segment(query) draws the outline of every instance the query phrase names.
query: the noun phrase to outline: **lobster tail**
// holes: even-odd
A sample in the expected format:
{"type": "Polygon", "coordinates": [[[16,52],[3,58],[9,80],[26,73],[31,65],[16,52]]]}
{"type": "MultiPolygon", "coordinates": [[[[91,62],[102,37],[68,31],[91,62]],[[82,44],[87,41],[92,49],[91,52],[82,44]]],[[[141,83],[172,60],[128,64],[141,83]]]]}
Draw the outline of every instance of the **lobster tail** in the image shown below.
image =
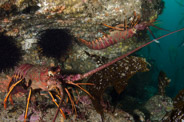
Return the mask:
{"type": "Polygon", "coordinates": [[[90,42],[87,41],[83,39],[79,39],[81,42],[90,48],[92,48],[90,46],[90,42]]]}
{"type": "Polygon", "coordinates": [[[133,29],[129,29],[122,31],[114,31],[110,32],[110,34],[106,36],[104,36],[101,38],[99,38],[90,42],[87,41],[83,39],[80,39],[83,44],[84,44],[91,49],[98,50],[100,50],[108,47],[122,41],[123,40],[125,40],[132,37],[136,32],[134,28],[133,29]]]}
{"type": "Polygon", "coordinates": [[[116,43],[117,41],[118,40],[113,40],[111,36],[108,37],[104,36],[104,37],[94,40],[90,42],[87,41],[83,39],[80,39],[83,44],[84,44],[91,49],[98,50],[106,48],[116,43]]]}

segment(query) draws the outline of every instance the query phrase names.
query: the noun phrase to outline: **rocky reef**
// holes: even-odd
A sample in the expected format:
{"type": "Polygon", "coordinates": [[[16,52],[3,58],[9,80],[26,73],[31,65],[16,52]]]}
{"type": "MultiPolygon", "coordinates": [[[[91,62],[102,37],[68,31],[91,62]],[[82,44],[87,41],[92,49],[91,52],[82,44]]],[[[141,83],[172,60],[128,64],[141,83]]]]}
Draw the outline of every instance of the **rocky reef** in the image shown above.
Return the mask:
{"type": "Polygon", "coordinates": [[[26,53],[24,58],[24,61],[35,58],[35,61],[32,61],[33,64],[41,64],[45,60],[43,56],[39,61],[39,56],[40,54],[38,50],[37,42],[39,42],[39,37],[41,32],[48,29],[55,29],[68,30],[73,38],[71,49],[67,50],[71,52],[67,59],[64,60],[66,69],[70,69],[70,67],[75,70],[81,69],[80,72],[85,72],[96,67],[91,64],[85,64],[91,61],[87,57],[83,51],[84,50],[91,52],[100,56],[105,56],[111,59],[119,56],[139,46],[148,41],[149,41],[149,37],[145,34],[145,30],[140,32],[138,38],[136,36],[128,39],[115,45],[103,50],[97,51],[92,50],[82,44],[78,39],[81,38],[90,41],[97,39],[110,32],[110,28],[109,28],[101,24],[106,24],[110,26],[115,26],[119,24],[124,24],[125,20],[127,25],[131,23],[134,18],[134,12],[136,12],[136,17],[140,16],[140,21],[146,21],[155,20],[163,8],[163,2],[160,0],[154,0],[150,1],[144,0],[129,0],[125,1],[119,0],[53,0],[55,1],[49,0],[9,0],[4,0],[0,2],[0,17],[1,15],[0,24],[0,32],[1,32],[8,36],[12,36],[15,40],[17,45],[23,49],[26,53]],[[80,62],[77,67],[74,66],[76,62],[80,62]],[[86,65],[90,66],[87,69],[82,66],[86,66],[86,65]],[[26,54],[30,53],[30,56],[26,55],[26,54]],[[74,63],[70,62],[73,60],[74,63]]]}

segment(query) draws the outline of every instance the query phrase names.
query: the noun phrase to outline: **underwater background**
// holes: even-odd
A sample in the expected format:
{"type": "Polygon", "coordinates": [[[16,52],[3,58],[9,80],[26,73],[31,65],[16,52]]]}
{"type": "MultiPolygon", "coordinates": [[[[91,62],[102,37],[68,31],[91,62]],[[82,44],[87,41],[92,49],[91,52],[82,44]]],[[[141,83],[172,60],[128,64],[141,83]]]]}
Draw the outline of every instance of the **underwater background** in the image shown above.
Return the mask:
{"type": "MultiPolygon", "coordinates": [[[[163,70],[171,80],[171,82],[168,88],[166,88],[166,92],[168,96],[173,97],[178,93],[178,91],[184,88],[184,34],[181,30],[181,32],[176,33],[167,37],[165,37],[159,40],[160,44],[154,43],[145,47],[141,50],[142,51],[137,52],[148,59],[151,59],[154,64],[155,68],[155,74],[152,78],[155,82],[157,85],[157,77],[159,73],[160,70],[163,70]]],[[[158,16],[157,22],[156,20],[156,25],[167,30],[172,31],[179,29],[184,27],[184,1],[182,0],[164,0],[165,4],[162,14],[158,16]]],[[[163,35],[168,33],[167,31],[161,30],[156,29],[152,28],[153,32],[157,38],[163,35]]],[[[149,37],[152,38],[152,36],[149,37]]]]}

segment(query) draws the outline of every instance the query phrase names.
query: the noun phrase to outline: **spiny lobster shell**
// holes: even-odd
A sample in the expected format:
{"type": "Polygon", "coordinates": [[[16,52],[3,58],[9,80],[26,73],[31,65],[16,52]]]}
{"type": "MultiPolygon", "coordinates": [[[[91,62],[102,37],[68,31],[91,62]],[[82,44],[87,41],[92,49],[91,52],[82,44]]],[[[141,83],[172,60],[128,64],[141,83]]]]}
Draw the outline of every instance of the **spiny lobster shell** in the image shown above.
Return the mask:
{"type": "Polygon", "coordinates": [[[31,82],[31,86],[33,89],[37,89],[41,88],[42,90],[46,90],[47,88],[47,81],[49,78],[49,67],[43,66],[37,66],[30,64],[23,64],[19,66],[15,71],[13,76],[12,77],[13,81],[12,83],[17,81],[16,78],[17,76],[20,79],[21,78],[25,79],[25,83],[28,87],[30,80],[31,82]]]}

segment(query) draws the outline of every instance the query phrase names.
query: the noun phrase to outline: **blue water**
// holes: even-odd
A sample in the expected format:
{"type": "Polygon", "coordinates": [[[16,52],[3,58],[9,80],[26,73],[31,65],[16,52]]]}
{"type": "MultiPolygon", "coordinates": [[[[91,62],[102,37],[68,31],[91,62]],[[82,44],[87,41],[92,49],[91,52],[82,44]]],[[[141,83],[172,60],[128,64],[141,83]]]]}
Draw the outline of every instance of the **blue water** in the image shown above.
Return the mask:
{"type": "MultiPolygon", "coordinates": [[[[143,56],[150,59],[154,60],[155,65],[157,70],[163,70],[171,80],[171,82],[168,88],[167,89],[167,95],[171,97],[173,97],[177,94],[179,90],[184,89],[184,45],[182,47],[181,45],[182,41],[184,43],[184,31],[183,31],[176,33],[159,40],[159,45],[155,43],[153,43],[146,47],[142,49],[139,53],[143,56]]],[[[184,28],[184,6],[183,6],[179,5],[175,0],[164,0],[165,2],[165,7],[162,14],[160,15],[159,16],[156,23],[158,23],[157,26],[172,31],[179,29],[184,28]]],[[[165,34],[170,33],[162,30],[152,29],[156,37],[159,37],[165,34]]],[[[152,79],[154,80],[156,85],[158,82],[157,78],[159,72],[155,72],[152,79]]],[[[184,5],[184,0],[177,0],[183,2],[183,5],[184,5]]]]}

